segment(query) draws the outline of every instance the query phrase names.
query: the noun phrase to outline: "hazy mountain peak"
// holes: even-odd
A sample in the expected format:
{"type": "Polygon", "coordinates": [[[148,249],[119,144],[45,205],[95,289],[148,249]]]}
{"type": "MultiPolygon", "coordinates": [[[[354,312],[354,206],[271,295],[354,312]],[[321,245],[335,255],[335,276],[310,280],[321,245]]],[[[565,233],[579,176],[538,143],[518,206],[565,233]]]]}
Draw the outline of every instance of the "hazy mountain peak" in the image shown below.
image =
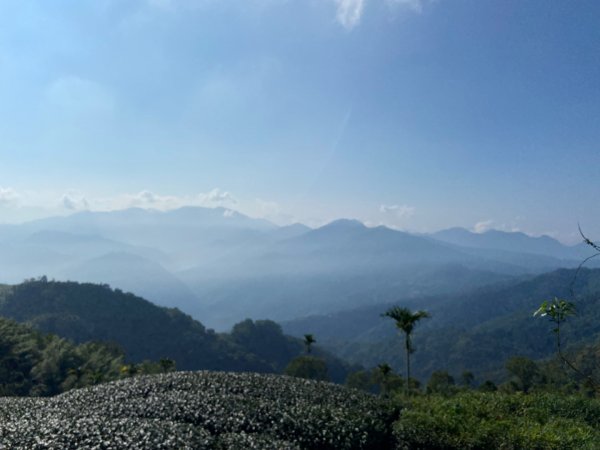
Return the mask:
{"type": "Polygon", "coordinates": [[[331,222],[321,227],[322,228],[351,229],[355,229],[366,228],[366,226],[361,222],[355,219],[349,219],[341,218],[343,219],[338,219],[331,222]]]}
{"type": "Polygon", "coordinates": [[[279,227],[274,233],[278,238],[291,238],[296,237],[311,231],[312,229],[304,224],[298,223],[287,225],[279,227]]]}
{"type": "Polygon", "coordinates": [[[293,230],[291,229],[297,230],[310,231],[311,229],[310,227],[301,223],[292,223],[294,224],[285,225],[280,227],[280,229],[288,229],[293,230]]]}
{"type": "Polygon", "coordinates": [[[506,231],[494,229],[490,229],[483,233],[490,236],[494,236],[510,238],[524,240],[531,240],[539,242],[544,242],[548,243],[552,245],[559,245],[564,246],[560,242],[553,238],[547,235],[535,236],[529,235],[523,232],[519,231],[506,231]]]}
{"type": "Polygon", "coordinates": [[[561,259],[578,259],[585,255],[579,248],[575,248],[564,245],[552,237],[545,235],[535,237],[519,231],[504,231],[495,229],[491,229],[481,233],[477,233],[458,227],[439,231],[430,235],[436,239],[451,244],[474,248],[485,249],[492,249],[513,252],[545,255],[561,259]]]}
{"type": "Polygon", "coordinates": [[[434,235],[439,234],[461,234],[466,235],[475,234],[475,233],[463,227],[449,227],[451,228],[444,229],[439,231],[435,233],[433,233],[434,235]]]}

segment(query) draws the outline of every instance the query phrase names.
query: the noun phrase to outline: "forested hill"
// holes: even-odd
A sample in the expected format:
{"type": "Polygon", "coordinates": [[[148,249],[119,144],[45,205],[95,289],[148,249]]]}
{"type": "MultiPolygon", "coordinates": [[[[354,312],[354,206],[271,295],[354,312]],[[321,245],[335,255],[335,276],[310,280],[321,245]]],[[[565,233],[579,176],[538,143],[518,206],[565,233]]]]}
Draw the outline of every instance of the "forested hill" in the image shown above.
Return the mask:
{"type": "Polygon", "coordinates": [[[123,365],[123,354],[117,347],[99,343],[88,343],[76,345],[54,335],[44,335],[25,325],[0,317],[0,396],[22,396],[27,395],[42,396],[55,394],[74,388],[116,379],[121,375],[120,370],[123,365]]]}
{"type": "MultiPolygon", "coordinates": [[[[116,343],[123,349],[128,362],[137,362],[167,358],[174,360],[179,370],[195,370],[202,369],[240,371],[279,372],[296,356],[303,351],[301,340],[283,335],[280,326],[270,321],[245,321],[235,326],[230,334],[216,333],[177,309],[159,307],[135,295],[112,289],[106,285],[84,283],[48,281],[43,277],[16,285],[0,287],[0,315],[20,322],[24,322],[41,331],[58,335],[78,343],[93,341],[116,343]]],[[[341,382],[347,371],[343,363],[327,355],[331,378],[341,382]]]]}
{"type": "MultiPolygon", "coordinates": [[[[447,370],[456,376],[468,369],[481,377],[498,379],[497,374],[504,375],[504,364],[510,356],[520,355],[535,359],[551,357],[555,350],[552,326],[545,318],[534,318],[533,313],[543,301],[558,297],[575,301],[577,315],[569,318],[562,328],[565,348],[575,350],[580,346],[600,342],[600,269],[582,269],[575,278],[575,270],[562,269],[512,283],[504,283],[479,289],[463,294],[394,302],[412,309],[426,309],[433,316],[419,324],[413,336],[416,350],[413,358],[415,375],[425,381],[434,370],[447,370]],[[573,300],[571,293],[571,284],[575,295],[573,300]]],[[[314,317],[283,324],[285,331],[290,334],[311,333],[321,337],[321,343],[335,351],[338,356],[369,367],[388,361],[398,371],[404,370],[403,343],[392,321],[380,315],[394,304],[388,303],[329,316],[314,317]]]]}

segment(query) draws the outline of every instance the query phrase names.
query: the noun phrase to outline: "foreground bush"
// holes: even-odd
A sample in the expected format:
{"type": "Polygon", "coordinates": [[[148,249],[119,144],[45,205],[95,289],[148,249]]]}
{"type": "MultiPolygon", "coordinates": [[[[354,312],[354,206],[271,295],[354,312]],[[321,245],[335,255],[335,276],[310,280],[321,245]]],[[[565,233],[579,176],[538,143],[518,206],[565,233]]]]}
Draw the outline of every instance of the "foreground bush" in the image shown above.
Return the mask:
{"type": "Polygon", "coordinates": [[[244,373],[200,372],[178,373],[138,377],[69,392],[52,398],[0,398],[0,448],[23,449],[117,449],[201,449],[205,448],[240,449],[296,449],[309,448],[324,449],[385,448],[391,440],[392,414],[378,398],[331,384],[281,376],[244,373]]]}
{"type": "Polygon", "coordinates": [[[394,433],[400,449],[537,449],[541,450],[590,449],[600,449],[600,401],[574,397],[567,397],[550,394],[508,395],[497,393],[465,393],[451,398],[436,396],[425,396],[412,399],[394,426],[394,433]]]}

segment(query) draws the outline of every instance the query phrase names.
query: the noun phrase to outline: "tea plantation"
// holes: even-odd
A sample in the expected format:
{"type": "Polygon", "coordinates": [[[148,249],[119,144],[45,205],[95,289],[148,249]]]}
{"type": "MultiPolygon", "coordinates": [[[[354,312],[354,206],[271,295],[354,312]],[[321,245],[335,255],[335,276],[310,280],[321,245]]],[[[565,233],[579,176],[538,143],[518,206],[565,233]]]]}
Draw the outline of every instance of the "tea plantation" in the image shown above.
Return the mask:
{"type": "Polygon", "coordinates": [[[384,402],[371,395],[332,384],[282,376],[245,373],[202,372],[179,372],[150,376],[141,376],[68,392],[51,398],[0,398],[0,448],[13,449],[241,449],[302,449],[382,449],[390,445],[394,413],[384,402]]]}

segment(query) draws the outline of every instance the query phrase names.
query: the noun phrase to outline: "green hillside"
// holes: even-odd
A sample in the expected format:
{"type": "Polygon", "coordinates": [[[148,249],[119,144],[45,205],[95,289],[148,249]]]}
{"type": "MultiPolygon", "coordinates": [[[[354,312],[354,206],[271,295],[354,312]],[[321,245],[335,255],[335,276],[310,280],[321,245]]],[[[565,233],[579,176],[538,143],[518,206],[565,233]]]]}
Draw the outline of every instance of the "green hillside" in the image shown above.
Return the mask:
{"type": "MultiPolygon", "coordinates": [[[[554,351],[554,336],[551,331],[552,327],[546,320],[532,317],[542,301],[556,297],[571,298],[570,286],[575,276],[575,270],[559,270],[525,280],[477,289],[465,294],[415,300],[405,303],[412,309],[428,309],[433,317],[420,324],[413,336],[416,350],[414,357],[414,375],[425,381],[434,370],[447,370],[456,376],[467,370],[474,372],[480,381],[489,378],[499,381],[505,376],[504,363],[510,356],[520,355],[535,359],[550,357],[554,351]]],[[[404,368],[403,343],[391,320],[380,317],[381,313],[389,308],[389,303],[330,316],[323,316],[284,324],[285,332],[297,334],[301,329],[322,337],[321,342],[341,357],[368,367],[387,362],[400,372],[404,368]]],[[[600,269],[579,271],[573,288],[576,295],[577,315],[569,319],[564,326],[563,334],[567,348],[575,349],[582,345],[597,342],[600,337],[600,269]]]]}
{"type": "MultiPolygon", "coordinates": [[[[98,341],[116,344],[122,349],[128,362],[139,363],[145,360],[158,361],[163,358],[174,360],[179,370],[221,370],[236,371],[281,372],[292,359],[302,353],[303,347],[301,340],[284,335],[278,325],[270,321],[244,321],[235,326],[230,334],[216,333],[177,309],[159,307],[133,294],[111,289],[108,285],[84,283],[49,281],[43,277],[12,286],[6,286],[0,290],[0,315],[27,324],[46,333],[52,333],[77,343],[98,341]]],[[[317,349],[317,353],[327,358],[330,371],[330,378],[334,381],[343,382],[349,368],[333,357],[317,349]]]]}
{"type": "Polygon", "coordinates": [[[56,394],[69,389],[116,379],[120,377],[124,359],[122,352],[116,347],[94,342],[76,345],[55,335],[45,335],[26,326],[4,318],[0,318],[0,396],[43,396],[56,394]]]}

